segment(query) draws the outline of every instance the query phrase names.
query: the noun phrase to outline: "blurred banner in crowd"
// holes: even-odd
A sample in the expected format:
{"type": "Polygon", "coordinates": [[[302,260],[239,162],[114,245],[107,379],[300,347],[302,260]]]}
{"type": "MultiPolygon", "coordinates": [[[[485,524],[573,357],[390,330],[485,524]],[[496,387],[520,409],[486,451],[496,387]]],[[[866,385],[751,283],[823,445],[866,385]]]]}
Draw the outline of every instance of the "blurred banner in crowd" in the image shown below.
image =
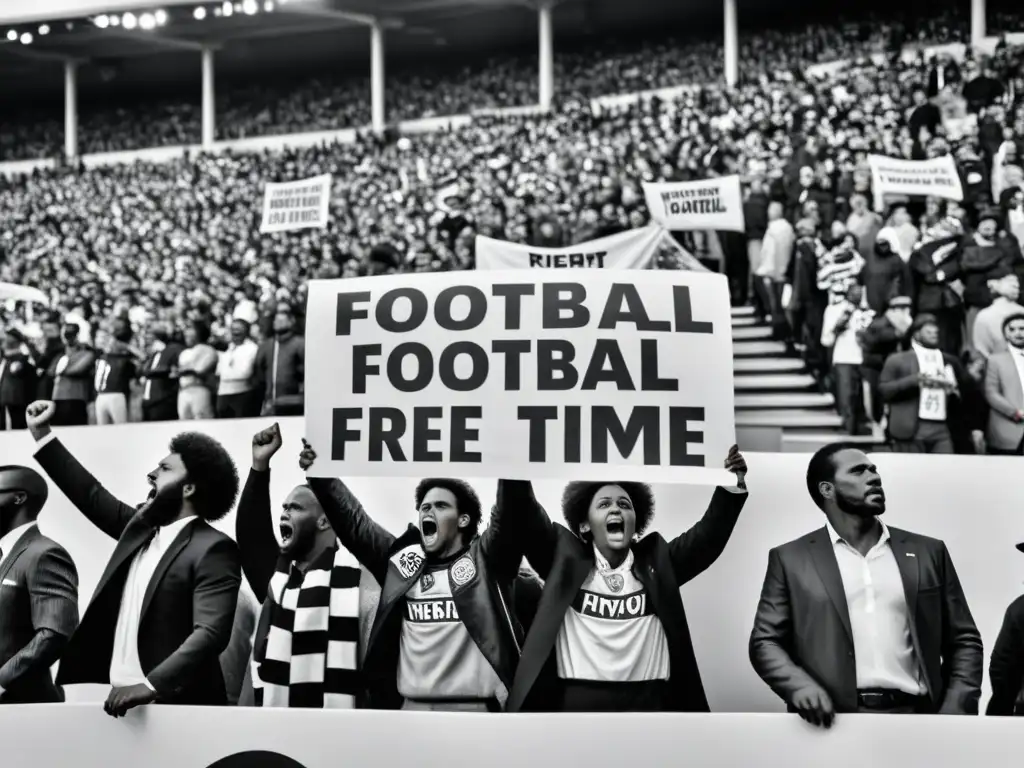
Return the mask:
{"type": "Polygon", "coordinates": [[[904,195],[940,198],[957,201],[963,200],[963,189],[954,159],[951,155],[919,161],[885,157],[877,155],[869,155],[868,159],[871,171],[873,188],[876,199],[889,195],[904,195]]]}
{"type": "Polygon", "coordinates": [[[279,183],[267,183],[264,198],[262,222],[260,229],[261,233],[279,232],[312,228],[327,228],[332,178],[331,174],[324,174],[319,176],[299,181],[279,183]]]}
{"type": "Polygon", "coordinates": [[[306,398],[307,437],[321,458],[314,468],[319,477],[442,474],[518,478],[604,476],[611,471],[628,480],[733,484],[721,463],[735,439],[729,299],[725,277],[711,273],[585,270],[572,274],[543,269],[527,276],[520,271],[464,273],[455,281],[450,274],[380,277],[310,282],[306,346],[318,352],[307,357],[306,398]]]}
{"type": "Polygon", "coordinates": [[[745,226],[740,178],[736,175],[714,179],[690,182],[658,183],[643,183],[647,205],[654,220],[670,230],[718,230],[744,232],[745,226]]]}
{"type": "Polygon", "coordinates": [[[560,248],[544,248],[506,242],[479,235],[475,238],[476,270],[489,270],[537,268],[646,269],[652,267],[660,244],[667,234],[662,227],[651,225],[576,245],[560,248]]]}

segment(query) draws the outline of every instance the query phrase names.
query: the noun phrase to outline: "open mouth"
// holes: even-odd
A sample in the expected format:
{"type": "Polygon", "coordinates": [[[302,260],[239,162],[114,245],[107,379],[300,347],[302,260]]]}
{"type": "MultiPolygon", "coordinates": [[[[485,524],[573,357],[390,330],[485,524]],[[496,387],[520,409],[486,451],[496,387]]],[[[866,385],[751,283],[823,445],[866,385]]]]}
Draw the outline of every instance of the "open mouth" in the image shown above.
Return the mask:
{"type": "Polygon", "coordinates": [[[606,521],[606,529],[609,535],[620,535],[624,534],[625,526],[624,521],[620,518],[612,518],[606,521]]]}
{"type": "Polygon", "coordinates": [[[430,518],[424,518],[420,524],[421,533],[425,544],[430,545],[436,541],[439,531],[438,526],[435,520],[430,518]]]}
{"type": "Polygon", "coordinates": [[[287,546],[293,538],[294,530],[290,523],[282,521],[279,526],[279,530],[281,535],[283,545],[287,546]]]}
{"type": "Polygon", "coordinates": [[[151,501],[155,498],[157,494],[157,489],[152,486],[147,496],[147,502],[151,501]]]}

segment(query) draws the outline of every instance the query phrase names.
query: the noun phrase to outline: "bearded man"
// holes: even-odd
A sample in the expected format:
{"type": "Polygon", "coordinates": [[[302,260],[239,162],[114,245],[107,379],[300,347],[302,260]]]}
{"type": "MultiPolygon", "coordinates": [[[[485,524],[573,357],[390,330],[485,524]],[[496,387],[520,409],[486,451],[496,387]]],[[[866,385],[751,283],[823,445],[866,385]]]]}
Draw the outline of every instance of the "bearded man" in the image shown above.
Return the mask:
{"type": "Polygon", "coordinates": [[[806,479],[809,495],[826,517],[825,527],[770,551],[765,579],[749,644],[750,659],[755,670],[789,708],[814,725],[829,727],[836,713],[911,714],[978,714],[983,668],[982,643],[946,545],[942,541],[886,526],[880,519],[887,507],[878,469],[864,451],[838,443],[823,447],[810,460],[806,479]]]}
{"type": "Polygon", "coordinates": [[[27,427],[37,443],[35,459],[76,508],[117,543],[78,628],[64,651],[57,677],[57,684],[108,683],[112,686],[104,707],[107,713],[118,718],[134,707],[151,703],[216,706],[228,703],[219,657],[230,641],[241,577],[240,555],[233,540],[210,525],[230,512],[238,492],[239,477],[231,457],[217,441],[198,433],[183,433],[172,439],[168,453],[146,477],[151,489],[147,501],[134,507],[117,500],[76,460],[49,429],[56,409],[53,402],[39,400],[27,407],[27,427]]]}

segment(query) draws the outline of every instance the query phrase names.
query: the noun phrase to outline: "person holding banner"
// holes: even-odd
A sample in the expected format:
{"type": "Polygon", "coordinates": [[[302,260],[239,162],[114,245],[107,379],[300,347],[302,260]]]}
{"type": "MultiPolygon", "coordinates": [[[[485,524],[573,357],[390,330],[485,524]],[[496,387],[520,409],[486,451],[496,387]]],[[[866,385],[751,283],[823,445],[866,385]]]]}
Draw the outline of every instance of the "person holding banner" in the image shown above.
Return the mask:
{"type": "Polygon", "coordinates": [[[756,672],[786,704],[788,709],[814,725],[830,727],[836,713],[913,714],[978,714],[983,668],[982,643],[947,548],[942,541],[886,526],[880,519],[886,510],[885,495],[877,468],[863,451],[839,442],[821,448],[809,461],[806,480],[808,493],[827,519],[824,528],[772,549],[749,643],[750,660],[756,672]]]}
{"type": "Polygon", "coordinates": [[[528,481],[506,481],[499,486],[498,508],[516,510],[515,523],[523,528],[527,557],[545,583],[543,598],[526,641],[507,711],[646,712],[668,711],[709,712],[678,588],[709,568],[724,550],[748,496],[745,482],[746,462],[736,446],[731,447],[724,467],[738,476],[735,488],[717,488],[701,521],[669,543],[657,532],[639,539],[654,516],[654,498],[650,485],[634,482],[570,482],[564,491],[562,505],[567,528],[553,523],[538,502],[528,481]]]}
{"type": "MultiPolygon", "coordinates": [[[[522,557],[521,528],[510,524],[508,516],[521,511],[500,502],[505,481],[499,481],[499,499],[486,530],[478,535],[483,512],[477,494],[466,481],[447,478],[430,478],[420,481],[414,495],[420,523],[396,538],[368,517],[361,504],[340,480],[309,477],[308,483],[343,545],[352,552],[383,588],[363,662],[370,708],[444,711],[501,712],[514,678],[524,632],[513,608],[522,557]]],[[[314,450],[304,439],[299,466],[307,472],[317,458],[314,450]]]]}
{"type": "Polygon", "coordinates": [[[146,478],[152,489],[147,500],[135,508],[113,497],[72,455],[49,428],[56,409],[53,401],[37,401],[27,406],[27,426],[37,444],[35,458],[50,478],[84,516],[117,543],[80,624],[64,652],[57,676],[57,684],[108,683],[112,686],[104,707],[109,716],[122,717],[132,708],[156,702],[179,705],[224,706],[228,701],[219,657],[230,641],[241,577],[238,549],[233,540],[210,525],[230,512],[238,492],[238,474],[230,455],[216,440],[198,433],[181,433],[171,441],[170,452],[146,478]]]}
{"type": "Polygon", "coordinates": [[[294,488],[285,500],[279,523],[283,543],[279,546],[271,528],[270,461],[283,444],[278,423],[252,437],[252,466],[238,505],[236,535],[242,558],[243,573],[261,606],[253,647],[251,675],[255,706],[353,709],[363,686],[357,667],[357,648],[360,635],[359,608],[360,571],[354,557],[341,546],[313,492],[305,485],[294,488]]]}

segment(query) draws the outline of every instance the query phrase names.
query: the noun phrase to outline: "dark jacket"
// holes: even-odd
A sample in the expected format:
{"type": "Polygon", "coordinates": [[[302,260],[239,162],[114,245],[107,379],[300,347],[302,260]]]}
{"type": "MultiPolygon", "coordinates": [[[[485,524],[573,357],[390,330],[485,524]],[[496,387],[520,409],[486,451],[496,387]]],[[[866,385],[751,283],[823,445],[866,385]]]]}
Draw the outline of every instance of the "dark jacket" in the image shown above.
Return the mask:
{"type": "Polygon", "coordinates": [[[82,346],[78,346],[72,349],[65,349],[64,353],[52,362],[48,373],[54,379],[53,400],[76,401],[89,402],[95,398],[94,385],[93,381],[96,357],[92,349],[82,346]],[[57,366],[64,356],[68,356],[68,363],[62,372],[57,372],[57,366]]]}
{"type": "MultiPolygon", "coordinates": [[[[891,355],[886,361],[879,380],[879,390],[889,409],[888,432],[894,440],[912,440],[917,430],[919,420],[920,400],[920,386],[918,382],[920,371],[916,353],[912,349],[891,355]]],[[[952,367],[961,393],[965,391],[967,387],[965,370],[959,360],[951,355],[943,353],[944,362],[952,367]]],[[[947,397],[947,422],[955,418],[954,413],[960,406],[959,399],[950,393],[947,397]]]]}
{"type": "MultiPolygon", "coordinates": [[[[140,619],[138,647],[142,670],[162,703],[216,706],[228,703],[219,657],[230,641],[241,577],[238,550],[233,540],[201,520],[195,520],[182,530],[158,565],[147,590],[140,619]]],[[[115,631],[124,583],[133,558],[148,541],[154,529],[138,515],[136,509],[114,498],[72,455],[56,438],[37,451],[35,458],[54,483],[84,516],[117,543],[86,611],[61,660],[57,680],[59,684],[108,683],[115,631]]]]}
{"type": "MultiPolygon", "coordinates": [[[[709,568],[723,552],[749,494],[717,488],[701,521],[670,542],[653,532],[633,545],[635,575],[644,585],[667,638],[670,657],[670,711],[708,712],[709,708],[693,649],[679,588],[709,568]]],[[[499,488],[498,506],[516,511],[516,524],[524,528],[526,553],[531,565],[545,582],[544,589],[508,702],[508,711],[544,711],[555,665],[551,662],[558,634],[575,598],[594,566],[593,548],[564,527],[553,523],[538,502],[528,481],[504,481],[499,488]]]]}
{"type": "Polygon", "coordinates": [[[115,393],[129,395],[131,381],[136,377],[136,366],[133,355],[127,351],[112,351],[102,354],[96,366],[96,394],[106,394],[115,393]]]}
{"type": "Polygon", "coordinates": [[[304,359],[305,351],[304,338],[293,333],[281,338],[271,337],[260,344],[256,360],[256,380],[263,392],[263,402],[275,406],[294,406],[303,404],[304,380],[304,359]]]}
{"type": "Polygon", "coordinates": [[[1004,270],[1012,271],[1015,261],[1013,252],[1001,241],[997,241],[990,245],[981,245],[973,237],[964,241],[960,261],[961,280],[964,286],[963,301],[967,307],[984,308],[992,304],[993,298],[987,284],[990,279],[1002,276],[1004,270]]]}
{"type": "MultiPolygon", "coordinates": [[[[765,578],[749,643],[750,660],[756,672],[788,706],[796,692],[813,683],[827,691],[838,713],[857,712],[858,705],[854,642],[843,583],[829,533],[823,528],[769,551],[765,578]]],[[[900,571],[907,603],[911,640],[934,713],[943,714],[978,714],[983,669],[982,643],[949,553],[942,541],[890,527],[890,543],[900,571]]]]}
{"type": "Polygon", "coordinates": [[[1015,715],[1024,715],[1024,596],[1020,596],[1007,608],[1001,628],[992,651],[989,670],[992,694],[986,710],[986,715],[1002,716],[1015,715]]]}
{"type": "Polygon", "coordinates": [[[24,408],[37,397],[38,380],[35,362],[26,355],[20,353],[6,356],[3,362],[2,375],[0,375],[0,405],[18,408],[24,408]]]}
{"type": "Polygon", "coordinates": [[[178,391],[178,384],[176,379],[171,378],[171,373],[177,365],[178,358],[182,349],[182,345],[170,343],[158,352],[150,352],[143,367],[142,373],[143,393],[143,401],[145,405],[154,405],[171,400],[176,402],[178,391]]]}
{"type": "Polygon", "coordinates": [[[863,366],[879,372],[883,369],[885,361],[889,356],[899,351],[904,340],[898,333],[896,329],[885,315],[881,315],[873,320],[866,329],[860,332],[858,339],[863,352],[863,366]]]}
{"type": "Polygon", "coordinates": [[[899,255],[893,252],[880,254],[874,249],[866,255],[866,262],[862,274],[867,303],[876,314],[884,314],[890,299],[896,296],[910,296],[911,288],[910,272],[909,268],[899,255]]]}
{"type": "MultiPolygon", "coordinates": [[[[341,542],[374,577],[382,587],[376,615],[367,645],[363,671],[367,687],[365,699],[371,709],[399,709],[404,702],[396,689],[402,619],[401,606],[407,593],[422,573],[426,564],[419,530],[412,525],[399,537],[395,537],[373,521],[341,480],[309,478],[308,482],[341,542]]],[[[476,571],[467,583],[451,578],[452,594],[458,613],[470,635],[507,689],[511,690],[525,632],[513,611],[515,597],[513,593],[523,555],[521,526],[508,523],[508,507],[501,503],[502,488],[508,481],[499,481],[499,501],[484,532],[472,541],[462,555],[452,559],[450,569],[469,557],[476,571]]]]}
{"type": "Polygon", "coordinates": [[[78,625],[78,575],[73,561],[65,549],[42,534],[36,525],[23,534],[10,552],[4,552],[0,564],[0,685],[5,691],[0,704],[53,703],[65,701],[63,691],[55,684],[50,671],[78,625]]]}
{"type": "Polygon", "coordinates": [[[959,248],[959,238],[949,237],[917,245],[908,262],[912,280],[915,314],[948,310],[962,307],[962,301],[950,284],[960,278],[959,248]],[[939,259],[937,264],[934,258],[937,254],[939,259]]]}

